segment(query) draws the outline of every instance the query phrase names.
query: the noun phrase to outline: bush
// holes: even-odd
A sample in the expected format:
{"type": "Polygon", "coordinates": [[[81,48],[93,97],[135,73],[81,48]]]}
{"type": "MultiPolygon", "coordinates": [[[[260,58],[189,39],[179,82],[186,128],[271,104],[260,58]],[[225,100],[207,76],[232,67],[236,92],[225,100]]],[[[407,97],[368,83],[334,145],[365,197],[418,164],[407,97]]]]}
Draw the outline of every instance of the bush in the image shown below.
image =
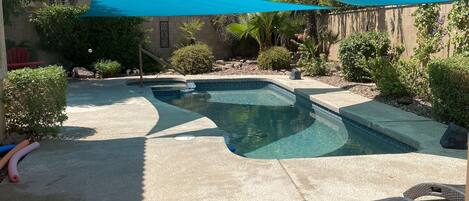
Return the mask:
{"type": "Polygon", "coordinates": [[[122,69],[121,68],[121,64],[118,62],[110,60],[100,60],[94,64],[94,67],[96,71],[100,76],[105,77],[112,77],[120,73],[122,69]]]}
{"type": "Polygon", "coordinates": [[[179,49],[174,52],[171,58],[171,64],[175,67],[181,71],[186,74],[195,74],[206,73],[211,71],[213,67],[213,54],[211,50],[207,45],[203,44],[197,44],[195,45],[190,45],[179,49]]]}
{"type": "Polygon", "coordinates": [[[264,69],[277,70],[286,69],[290,69],[290,53],[286,48],[282,47],[272,47],[262,52],[261,51],[258,57],[258,64],[259,68],[264,69]]]}
{"type": "Polygon", "coordinates": [[[71,63],[71,67],[76,66],[89,66],[98,59],[109,59],[117,61],[129,68],[138,65],[138,45],[144,41],[144,31],[141,25],[145,20],[144,18],[134,17],[115,17],[111,18],[89,17],[82,17],[88,8],[83,6],[54,5],[42,8],[36,11],[31,20],[35,26],[40,39],[40,44],[45,50],[57,53],[71,63]],[[88,53],[88,49],[93,49],[93,54],[88,53]]]}
{"type": "Polygon", "coordinates": [[[410,59],[408,60],[402,60],[397,63],[400,74],[400,78],[401,82],[405,85],[410,95],[412,95],[425,100],[429,100],[431,99],[429,83],[428,79],[428,71],[426,67],[420,65],[419,61],[415,59],[410,59]]]}
{"type": "Polygon", "coordinates": [[[382,57],[371,60],[368,64],[372,73],[373,80],[383,95],[402,96],[407,96],[409,95],[418,97],[427,100],[429,99],[428,72],[414,59],[408,60],[394,60],[388,57],[382,57]]]}
{"type": "Polygon", "coordinates": [[[377,86],[377,87],[381,92],[384,95],[403,96],[408,94],[408,90],[404,84],[401,80],[401,72],[400,65],[395,64],[387,58],[381,57],[371,60],[369,65],[371,69],[373,79],[377,86]]]}
{"type": "Polygon", "coordinates": [[[465,127],[469,128],[469,57],[453,57],[447,59],[437,60],[430,62],[429,67],[430,84],[433,100],[433,109],[436,114],[444,120],[450,121],[465,127]]]}
{"type": "Polygon", "coordinates": [[[327,63],[327,59],[324,54],[320,56],[322,57],[318,58],[312,58],[310,61],[302,60],[299,61],[298,64],[304,72],[306,75],[315,76],[323,76],[327,74],[328,72],[327,63]]]}
{"type": "Polygon", "coordinates": [[[21,134],[25,134],[31,137],[39,137],[56,133],[58,128],[67,118],[65,113],[66,103],[66,96],[67,84],[66,75],[62,67],[56,66],[50,66],[45,68],[31,69],[28,68],[9,72],[4,82],[5,88],[5,109],[6,123],[8,132],[15,132],[21,134]]]}
{"type": "Polygon", "coordinates": [[[364,33],[360,33],[354,34],[348,37],[341,42],[339,49],[339,57],[342,63],[342,68],[345,75],[346,79],[353,81],[371,81],[371,72],[369,66],[368,67],[369,62],[368,61],[375,58],[380,57],[388,56],[391,47],[391,43],[389,39],[387,34],[383,32],[366,32],[364,33]]]}

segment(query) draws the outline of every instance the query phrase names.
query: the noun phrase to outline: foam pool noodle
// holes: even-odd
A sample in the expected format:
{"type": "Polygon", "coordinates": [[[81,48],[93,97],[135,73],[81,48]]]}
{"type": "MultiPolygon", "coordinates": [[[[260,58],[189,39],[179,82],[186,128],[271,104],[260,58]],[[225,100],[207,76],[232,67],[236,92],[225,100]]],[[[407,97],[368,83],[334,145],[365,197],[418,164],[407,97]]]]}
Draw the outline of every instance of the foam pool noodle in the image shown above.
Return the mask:
{"type": "Polygon", "coordinates": [[[22,142],[18,144],[15,148],[9,151],[0,161],[0,170],[5,166],[13,155],[25,147],[29,145],[29,140],[23,140],[22,142]]]}
{"type": "Polygon", "coordinates": [[[37,142],[35,142],[22,149],[13,155],[10,160],[8,166],[8,174],[11,182],[15,183],[19,182],[20,179],[19,174],[17,168],[18,161],[24,156],[31,152],[40,147],[40,144],[37,142]]]}

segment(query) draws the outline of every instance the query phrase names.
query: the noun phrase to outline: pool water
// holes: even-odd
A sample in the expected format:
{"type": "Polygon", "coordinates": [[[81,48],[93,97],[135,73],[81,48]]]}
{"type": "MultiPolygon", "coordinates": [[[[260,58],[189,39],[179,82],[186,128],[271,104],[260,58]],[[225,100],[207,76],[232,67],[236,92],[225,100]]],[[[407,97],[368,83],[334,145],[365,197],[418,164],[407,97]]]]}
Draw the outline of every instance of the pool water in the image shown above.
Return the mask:
{"type": "Polygon", "coordinates": [[[266,159],[306,158],[311,157],[398,153],[413,151],[411,147],[376,132],[363,127],[351,121],[342,118],[303,99],[284,89],[266,82],[245,82],[241,83],[197,83],[197,91],[186,94],[175,93],[171,95],[155,92],[155,96],[160,100],[169,104],[198,113],[209,118],[216,123],[218,127],[230,134],[227,144],[236,154],[249,158],[266,159]]]}

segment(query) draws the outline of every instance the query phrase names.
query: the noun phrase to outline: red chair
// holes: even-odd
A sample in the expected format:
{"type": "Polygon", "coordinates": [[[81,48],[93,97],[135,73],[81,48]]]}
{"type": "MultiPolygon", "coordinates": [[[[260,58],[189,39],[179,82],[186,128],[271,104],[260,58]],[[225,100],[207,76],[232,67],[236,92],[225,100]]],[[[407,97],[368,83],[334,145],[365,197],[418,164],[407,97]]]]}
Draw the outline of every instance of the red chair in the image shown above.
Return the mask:
{"type": "Polygon", "coordinates": [[[27,49],[23,48],[15,47],[17,48],[12,48],[8,50],[7,51],[7,66],[8,70],[12,70],[24,68],[26,67],[35,68],[40,65],[44,64],[44,62],[40,61],[30,62],[29,60],[30,58],[30,54],[27,49]]]}

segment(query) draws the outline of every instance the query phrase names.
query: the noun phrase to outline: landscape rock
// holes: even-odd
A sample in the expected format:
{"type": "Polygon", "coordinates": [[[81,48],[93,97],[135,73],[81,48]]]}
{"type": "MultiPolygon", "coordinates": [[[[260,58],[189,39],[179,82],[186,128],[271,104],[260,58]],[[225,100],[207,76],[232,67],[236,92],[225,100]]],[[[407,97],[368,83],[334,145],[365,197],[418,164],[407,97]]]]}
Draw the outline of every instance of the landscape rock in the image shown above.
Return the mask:
{"type": "Polygon", "coordinates": [[[231,68],[235,67],[234,66],[234,64],[230,63],[227,64],[226,63],[224,67],[228,69],[231,68]]]}
{"type": "Polygon", "coordinates": [[[246,60],[246,63],[250,65],[255,64],[257,64],[257,60],[246,60]]]}
{"type": "Polygon", "coordinates": [[[467,149],[468,135],[468,130],[453,123],[450,123],[448,127],[440,141],[440,143],[444,148],[453,149],[467,149]]]}
{"type": "Polygon", "coordinates": [[[94,78],[95,76],[94,72],[90,71],[83,67],[76,67],[72,69],[72,77],[75,78],[94,78]]]}
{"type": "Polygon", "coordinates": [[[225,61],[223,60],[217,60],[215,63],[219,65],[225,65],[225,61]]]}

